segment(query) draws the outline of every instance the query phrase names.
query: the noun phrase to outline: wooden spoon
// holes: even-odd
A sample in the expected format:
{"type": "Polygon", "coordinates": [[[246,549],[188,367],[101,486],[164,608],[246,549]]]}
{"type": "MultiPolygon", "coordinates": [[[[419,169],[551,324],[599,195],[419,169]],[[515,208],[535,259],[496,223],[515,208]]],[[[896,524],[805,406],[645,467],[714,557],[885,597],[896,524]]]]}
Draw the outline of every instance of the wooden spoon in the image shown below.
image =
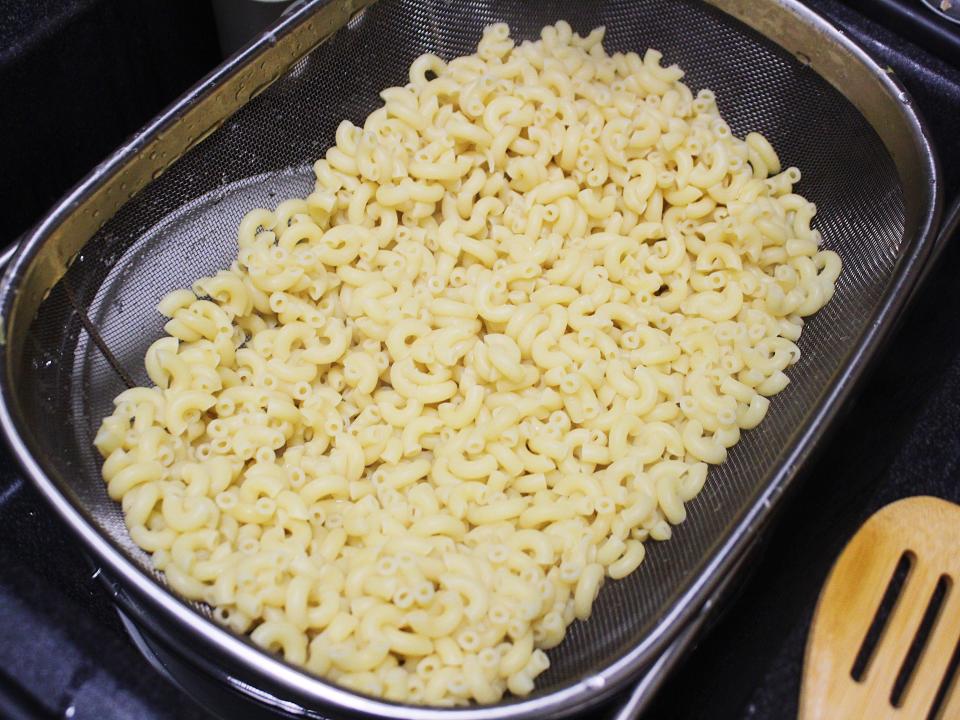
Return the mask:
{"type": "Polygon", "coordinates": [[[831,571],[819,599],[806,649],[799,715],[801,720],[910,718],[920,720],[930,717],[935,701],[939,709],[932,718],[960,718],[960,694],[955,677],[960,630],[960,506],[932,497],[914,497],[895,502],[879,510],[863,525],[843,551],[831,571]]]}

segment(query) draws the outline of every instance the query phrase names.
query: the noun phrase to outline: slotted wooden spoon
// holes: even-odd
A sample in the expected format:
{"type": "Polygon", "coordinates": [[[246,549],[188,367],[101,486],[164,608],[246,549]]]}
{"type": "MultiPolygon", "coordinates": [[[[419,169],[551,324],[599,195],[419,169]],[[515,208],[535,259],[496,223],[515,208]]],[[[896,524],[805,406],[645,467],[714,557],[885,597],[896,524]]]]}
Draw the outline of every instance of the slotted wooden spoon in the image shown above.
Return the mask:
{"type": "Polygon", "coordinates": [[[933,718],[960,718],[960,696],[954,670],[960,626],[960,506],[932,497],[914,497],[895,502],[879,510],[863,525],[843,551],[831,571],[820,596],[807,644],[800,701],[799,720],[907,718],[921,720],[929,717],[935,700],[939,707],[933,718]],[[893,575],[903,576],[906,567],[906,576],[900,584],[893,575]],[[905,665],[909,655],[918,659],[905,665]],[[895,694],[895,686],[904,688],[895,694]]]}

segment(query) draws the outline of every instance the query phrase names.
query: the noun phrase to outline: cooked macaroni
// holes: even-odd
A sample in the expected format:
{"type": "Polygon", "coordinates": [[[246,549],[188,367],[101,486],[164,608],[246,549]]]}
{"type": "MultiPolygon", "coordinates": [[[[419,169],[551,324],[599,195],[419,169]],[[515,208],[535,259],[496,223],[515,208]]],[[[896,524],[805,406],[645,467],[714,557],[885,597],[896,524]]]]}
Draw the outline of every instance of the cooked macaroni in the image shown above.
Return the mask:
{"type": "Polygon", "coordinates": [[[409,703],[457,705],[528,694],[573,620],[586,619],[605,579],[622,579],[643,563],[646,540],[667,540],[707,478],[707,465],[721,463],[744,429],[758,426],[796,360],[803,320],[830,300],[842,264],[811,226],[816,207],[792,190],[801,173],[782,164],[771,144],[757,133],[734,138],[708,89],[693,95],[676,66],[663,67],[657,52],[606,55],[602,27],[581,38],[562,22],[543,29],[540,41],[515,44],[504,24],[487,27],[475,55],[449,61],[425,54],[411,65],[408,84],[381,92],[384,103],[360,128],[344,121],[324,159],[315,162],[316,189],[306,197],[251,211],[239,226],[237,259],[229,268],[165,296],[159,305],[168,335],[150,346],[144,364],[154,385],[121,392],[95,439],[110,497],[121,502],[131,536],[183,597],[210,604],[218,621],[298,665],[357,691],[409,703]]]}

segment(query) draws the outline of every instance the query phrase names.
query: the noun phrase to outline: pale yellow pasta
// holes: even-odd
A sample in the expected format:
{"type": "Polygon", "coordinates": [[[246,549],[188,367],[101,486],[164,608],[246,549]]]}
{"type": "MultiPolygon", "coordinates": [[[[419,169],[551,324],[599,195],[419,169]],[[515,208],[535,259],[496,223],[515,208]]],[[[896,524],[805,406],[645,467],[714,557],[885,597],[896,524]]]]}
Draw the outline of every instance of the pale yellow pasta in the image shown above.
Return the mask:
{"type": "Polygon", "coordinates": [[[755,132],[739,140],[719,115],[712,91],[692,92],[658,52],[605,55],[601,27],[582,39],[564,21],[543,29],[540,41],[515,44],[504,24],[487,27],[475,55],[448,61],[427,54],[412,62],[407,87],[387,89],[362,128],[341,122],[334,145],[315,165],[314,192],[248,213],[237,230],[238,256],[231,266],[159,301],[167,334],[148,348],[144,366],[155,387],[125,390],[95,436],[109,496],[121,504],[133,541],[150,554],[176,592],[214,606],[214,619],[271,651],[349,688],[397,701],[445,706],[497,702],[505,693],[528,694],[573,620],[587,618],[606,578],[622,579],[644,562],[647,540],[666,541],[729,448],[762,420],[798,358],[803,319],[829,302],[842,269],[839,255],[821,247],[814,205],[793,191],[801,171],[785,168],[771,143],[755,132]]]}

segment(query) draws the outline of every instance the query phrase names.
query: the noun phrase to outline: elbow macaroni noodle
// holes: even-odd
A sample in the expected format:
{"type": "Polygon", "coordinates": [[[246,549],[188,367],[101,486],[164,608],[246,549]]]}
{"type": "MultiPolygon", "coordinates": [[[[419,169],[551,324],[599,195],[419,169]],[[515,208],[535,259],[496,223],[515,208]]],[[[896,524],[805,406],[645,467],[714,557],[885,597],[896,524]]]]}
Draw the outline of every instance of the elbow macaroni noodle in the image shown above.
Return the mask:
{"type": "Polygon", "coordinates": [[[131,534],[180,595],[212,605],[215,619],[292,662],[350,688],[396,701],[437,705],[497,702],[505,693],[528,694],[572,621],[587,618],[604,578],[623,578],[643,563],[646,540],[667,540],[707,478],[707,464],[722,463],[743,430],[759,424],[797,359],[802,320],[829,301],[842,264],[810,225],[816,207],[792,190],[800,171],[786,168],[761,134],[733,137],[708,89],[693,95],[676,66],[663,67],[658,52],[606,55],[601,28],[581,38],[562,22],[543,29],[540,41],[515,44],[504,24],[487,27],[475,55],[449,61],[427,54],[412,63],[407,86],[383,91],[384,104],[359,127],[341,123],[334,146],[315,164],[316,188],[309,196],[250,212],[239,226],[237,259],[230,268],[162,298],[168,336],[151,345],[144,362],[155,387],[123,391],[96,436],[110,497],[121,502],[131,534]]]}

